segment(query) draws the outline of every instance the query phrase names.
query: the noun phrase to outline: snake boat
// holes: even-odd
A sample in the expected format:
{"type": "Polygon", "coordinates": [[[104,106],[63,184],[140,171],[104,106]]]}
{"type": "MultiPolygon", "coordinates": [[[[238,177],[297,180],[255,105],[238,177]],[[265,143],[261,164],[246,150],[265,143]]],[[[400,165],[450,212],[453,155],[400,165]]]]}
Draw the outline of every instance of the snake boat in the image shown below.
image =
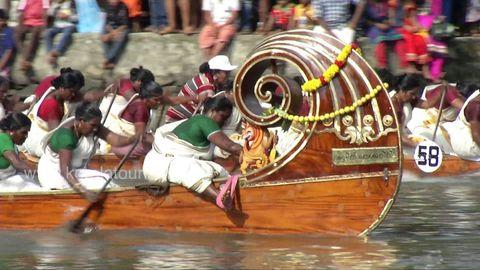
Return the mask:
{"type": "MultiPolygon", "coordinates": [[[[172,186],[165,192],[157,192],[140,179],[107,191],[107,196],[100,208],[91,212],[89,219],[103,229],[152,228],[170,231],[190,231],[276,234],[293,233],[352,235],[366,235],[382,222],[392,206],[399,190],[402,172],[402,148],[397,119],[386,89],[374,71],[355,49],[326,34],[303,30],[292,30],[271,36],[260,43],[245,60],[235,76],[234,93],[236,105],[246,123],[254,129],[262,151],[249,152],[252,148],[245,148],[241,176],[233,210],[225,212],[180,186],[172,186]],[[269,147],[263,145],[265,134],[278,134],[277,145],[283,145],[277,156],[265,154],[269,147]]],[[[0,228],[17,229],[43,229],[56,228],[78,217],[89,203],[72,190],[49,190],[40,192],[0,193],[0,228]]],[[[112,156],[101,156],[93,159],[90,168],[114,168],[119,160],[112,156]]],[[[130,160],[123,169],[132,170],[141,169],[141,160],[130,160]]],[[[225,167],[232,169],[234,162],[226,160],[225,167]]],[[[220,185],[226,179],[216,179],[215,184],[220,185]]]]}

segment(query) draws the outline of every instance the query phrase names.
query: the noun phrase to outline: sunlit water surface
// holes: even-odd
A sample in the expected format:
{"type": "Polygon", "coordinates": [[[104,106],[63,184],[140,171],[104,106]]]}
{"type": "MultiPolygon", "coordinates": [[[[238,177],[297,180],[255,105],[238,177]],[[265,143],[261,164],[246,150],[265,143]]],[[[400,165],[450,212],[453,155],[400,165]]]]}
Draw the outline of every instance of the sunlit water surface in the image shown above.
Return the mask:
{"type": "Polygon", "coordinates": [[[224,234],[174,233],[146,230],[99,231],[89,235],[78,236],[62,230],[56,230],[40,232],[20,231],[0,231],[0,269],[208,269],[392,269],[480,269],[480,179],[470,178],[462,178],[442,180],[413,180],[406,176],[402,184],[398,199],[383,224],[367,238],[291,236],[228,235],[224,234]]]}

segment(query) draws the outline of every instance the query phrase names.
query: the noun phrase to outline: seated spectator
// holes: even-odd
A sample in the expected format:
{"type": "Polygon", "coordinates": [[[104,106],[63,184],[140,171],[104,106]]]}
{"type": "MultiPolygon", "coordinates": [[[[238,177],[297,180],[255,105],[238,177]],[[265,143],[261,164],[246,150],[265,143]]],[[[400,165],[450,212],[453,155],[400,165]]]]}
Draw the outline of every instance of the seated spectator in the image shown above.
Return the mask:
{"type": "Polygon", "coordinates": [[[315,23],[314,14],[314,9],[312,5],[311,4],[311,0],[300,0],[299,4],[295,6],[294,22],[294,26],[295,28],[306,29],[313,29],[315,23]]]}
{"type": "Polygon", "coordinates": [[[161,28],[167,25],[166,17],[167,15],[166,14],[164,0],[149,0],[150,18],[150,26],[145,29],[145,30],[150,32],[159,33],[161,32],[161,28]]]}
{"type": "Polygon", "coordinates": [[[267,24],[265,28],[265,34],[267,34],[273,30],[288,30],[293,28],[294,19],[295,5],[289,2],[289,0],[279,0],[277,5],[272,8],[267,24]]]}
{"type": "Polygon", "coordinates": [[[315,26],[314,31],[325,32],[325,31],[329,32],[347,44],[353,42],[355,37],[355,29],[360,19],[366,4],[365,0],[313,0],[312,2],[315,12],[316,28],[315,26]],[[350,16],[350,4],[356,4],[355,10],[353,16],[350,16]]]}
{"type": "Polygon", "coordinates": [[[236,33],[236,28],[235,24],[239,11],[240,3],[239,5],[239,0],[234,0],[221,2],[213,0],[204,0],[202,8],[204,12],[205,25],[201,31],[199,37],[199,44],[206,58],[209,59],[216,55],[220,54],[224,50],[236,33]]]}
{"type": "Polygon", "coordinates": [[[72,34],[76,29],[75,23],[77,22],[77,17],[76,10],[75,1],[71,0],[56,0],[52,5],[49,10],[49,15],[53,17],[53,27],[47,28],[45,36],[45,41],[48,53],[48,59],[49,63],[55,67],[57,66],[57,57],[65,52],[66,48],[71,41],[72,34]],[[60,33],[63,33],[60,40],[55,47],[54,45],[54,40],[55,36],[60,33]]]}
{"type": "Polygon", "coordinates": [[[402,67],[403,67],[407,64],[403,60],[403,38],[400,32],[398,32],[394,22],[395,16],[395,10],[397,6],[396,1],[386,0],[370,0],[367,2],[366,13],[367,22],[368,26],[367,33],[371,41],[375,46],[375,55],[377,68],[382,69],[388,69],[388,46],[393,45],[398,56],[402,67]]]}
{"type": "Polygon", "coordinates": [[[0,34],[2,38],[0,40],[0,76],[7,77],[5,78],[10,78],[10,74],[13,63],[14,53],[14,45],[15,47],[14,38],[14,34],[13,29],[8,26],[7,23],[8,17],[3,10],[0,10],[0,34]]]}
{"type": "Polygon", "coordinates": [[[128,35],[130,31],[129,26],[128,10],[126,5],[119,0],[108,0],[105,8],[106,16],[106,22],[101,38],[104,46],[105,60],[103,64],[103,69],[113,69],[115,66],[122,51],[128,40],[128,35]]]}
{"type": "Polygon", "coordinates": [[[16,29],[16,43],[17,49],[22,55],[21,69],[25,72],[31,83],[36,81],[32,74],[32,62],[41,37],[41,32],[47,21],[47,13],[49,6],[49,1],[41,0],[20,0],[18,7],[19,14],[18,21],[18,25],[16,29]],[[24,46],[24,43],[27,33],[31,32],[30,40],[28,45],[24,46]]]}
{"type": "Polygon", "coordinates": [[[191,4],[189,0],[166,0],[166,9],[167,13],[168,25],[161,33],[162,35],[165,34],[176,33],[177,24],[176,1],[180,2],[179,9],[180,7],[180,12],[182,24],[182,29],[184,34],[189,35],[193,33],[193,30],[191,26],[190,19],[190,13],[191,4]]]}

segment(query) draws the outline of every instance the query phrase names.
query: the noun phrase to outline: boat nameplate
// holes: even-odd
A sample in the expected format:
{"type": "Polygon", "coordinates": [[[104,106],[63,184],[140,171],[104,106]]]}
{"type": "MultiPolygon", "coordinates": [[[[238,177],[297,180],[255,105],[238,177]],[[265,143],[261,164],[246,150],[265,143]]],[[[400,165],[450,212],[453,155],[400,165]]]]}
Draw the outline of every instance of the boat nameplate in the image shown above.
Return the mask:
{"type": "Polygon", "coordinates": [[[332,148],[332,158],[333,164],[339,166],[362,165],[377,164],[394,163],[398,162],[398,147],[363,147],[361,148],[332,148]]]}

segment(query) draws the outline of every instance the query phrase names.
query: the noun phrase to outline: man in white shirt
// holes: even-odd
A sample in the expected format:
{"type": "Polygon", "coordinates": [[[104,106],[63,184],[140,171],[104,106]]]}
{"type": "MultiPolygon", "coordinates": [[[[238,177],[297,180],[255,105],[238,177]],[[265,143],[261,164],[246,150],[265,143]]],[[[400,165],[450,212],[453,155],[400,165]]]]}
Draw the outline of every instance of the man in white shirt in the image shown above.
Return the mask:
{"type": "Polygon", "coordinates": [[[206,24],[202,29],[199,36],[199,44],[206,58],[209,59],[218,54],[225,48],[234,36],[236,32],[236,27],[235,22],[238,16],[240,5],[239,0],[204,0],[202,7],[206,24]]]}

